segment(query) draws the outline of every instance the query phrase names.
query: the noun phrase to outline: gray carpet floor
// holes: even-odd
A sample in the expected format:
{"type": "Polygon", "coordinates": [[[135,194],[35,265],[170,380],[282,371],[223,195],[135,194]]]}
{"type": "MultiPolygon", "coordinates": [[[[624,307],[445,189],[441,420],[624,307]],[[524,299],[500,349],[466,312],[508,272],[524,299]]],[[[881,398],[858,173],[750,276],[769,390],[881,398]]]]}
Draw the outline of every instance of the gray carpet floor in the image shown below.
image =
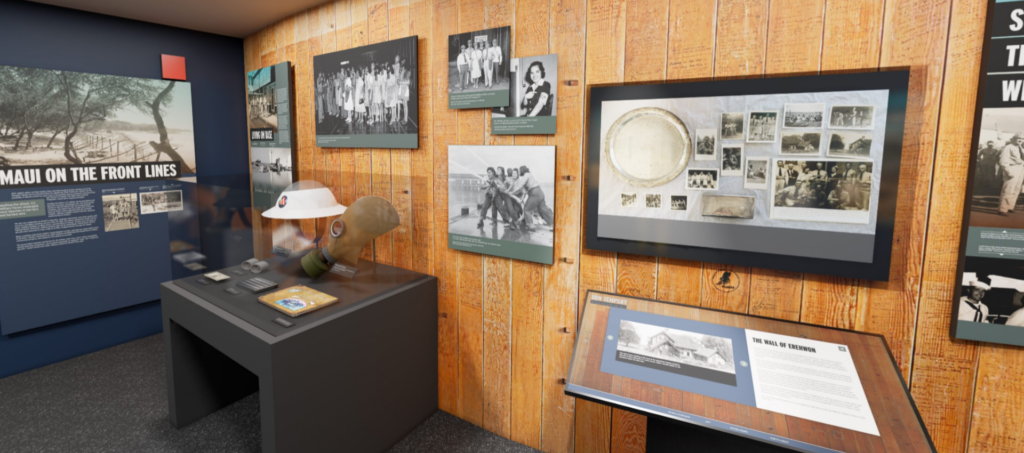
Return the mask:
{"type": "MultiPolygon", "coordinates": [[[[169,453],[216,452],[260,452],[259,394],[251,395],[181,430],[174,429],[168,421],[163,337],[156,335],[0,380],[0,451],[7,453],[78,452],[165,452],[169,453]]],[[[537,451],[500,437],[444,412],[439,411],[389,451],[393,453],[473,452],[524,453],[537,451]]]]}

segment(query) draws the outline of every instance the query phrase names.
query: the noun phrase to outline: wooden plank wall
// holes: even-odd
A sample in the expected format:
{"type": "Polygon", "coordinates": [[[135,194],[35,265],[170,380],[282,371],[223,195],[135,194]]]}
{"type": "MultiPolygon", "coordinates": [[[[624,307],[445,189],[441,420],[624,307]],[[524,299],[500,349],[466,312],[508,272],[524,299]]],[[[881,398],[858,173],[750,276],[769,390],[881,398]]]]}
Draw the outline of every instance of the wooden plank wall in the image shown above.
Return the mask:
{"type": "MultiPolygon", "coordinates": [[[[298,164],[300,178],[320,181],[333,189],[344,204],[370,194],[391,199],[401,215],[402,226],[370,245],[362,256],[439,277],[439,407],[498,434],[548,452],[642,452],[645,445],[645,417],[566,397],[562,390],[577,322],[586,289],[598,289],[759,315],[885,334],[939,451],[1024,451],[1024,350],[949,340],[947,327],[957,279],[954,272],[987,1],[983,0],[339,0],[287,17],[244,39],[246,71],[288,60],[294,65],[298,164]],[[586,85],[673,80],[704,80],[873,70],[889,67],[910,67],[911,81],[891,282],[883,283],[595,251],[584,248],[583,163],[586,85]],[[451,144],[545,144],[557,146],[556,265],[546,266],[450,250],[447,246],[447,146],[451,144]],[[317,148],[314,143],[312,59],[315,55],[411,35],[419,36],[420,148],[415,150],[317,148]],[[513,27],[513,55],[559,54],[558,134],[551,136],[492,137],[486,112],[447,110],[447,35],[505,25],[513,27]],[[715,288],[714,280],[719,270],[730,270],[739,280],[739,289],[726,293],[715,288]]],[[[256,219],[256,252],[266,257],[277,223],[256,219]]],[[[306,221],[301,227],[309,236],[323,231],[324,225],[306,221]]]]}

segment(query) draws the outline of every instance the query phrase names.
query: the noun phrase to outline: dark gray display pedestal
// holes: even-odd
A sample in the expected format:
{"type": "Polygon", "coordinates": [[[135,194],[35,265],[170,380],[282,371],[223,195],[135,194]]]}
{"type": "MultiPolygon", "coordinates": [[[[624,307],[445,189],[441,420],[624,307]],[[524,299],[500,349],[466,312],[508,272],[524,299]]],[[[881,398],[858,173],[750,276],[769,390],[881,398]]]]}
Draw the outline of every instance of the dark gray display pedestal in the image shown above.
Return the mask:
{"type": "Polygon", "coordinates": [[[371,262],[360,262],[360,271],[352,280],[327,273],[316,281],[305,277],[297,262],[277,260],[271,271],[241,276],[233,273],[239,267],[220,270],[233,278],[220,283],[200,284],[195,277],[163,283],[161,289],[168,381],[169,419],[179,429],[255,391],[259,391],[264,452],[381,452],[394,444],[437,411],[437,278],[371,262]],[[237,296],[224,291],[239,281],[258,276],[279,283],[280,290],[300,283],[340,298],[337,304],[294,319],[259,303],[256,296],[244,290],[237,296]],[[294,323],[290,328],[274,323],[275,317],[294,323]]]}

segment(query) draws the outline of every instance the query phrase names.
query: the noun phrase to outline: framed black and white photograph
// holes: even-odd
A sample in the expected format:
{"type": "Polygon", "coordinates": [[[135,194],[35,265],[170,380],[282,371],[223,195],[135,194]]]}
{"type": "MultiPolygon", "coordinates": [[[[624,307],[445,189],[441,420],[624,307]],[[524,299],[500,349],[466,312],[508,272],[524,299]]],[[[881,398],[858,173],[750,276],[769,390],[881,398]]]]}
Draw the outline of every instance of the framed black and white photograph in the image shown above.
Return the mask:
{"type": "Polygon", "coordinates": [[[104,221],[104,232],[110,232],[131,229],[138,229],[140,225],[138,207],[138,197],[136,193],[121,193],[121,194],[102,195],[102,205],[104,221]]]}
{"type": "Polygon", "coordinates": [[[722,144],[721,176],[742,176],[743,172],[742,168],[743,160],[743,144],[728,145],[722,144]]]}
{"type": "Polygon", "coordinates": [[[829,116],[829,128],[856,129],[870,130],[874,128],[875,107],[872,105],[837,105],[833,104],[831,108],[829,116]]]}
{"type": "Polygon", "coordinates": [[[264,211],[273,207],[276,203],[284,189],[294,182],[294,178],[297,173],[293,171],[293,148],[267,148],[254,146],[251,150],[250,158],[253,199],[253,207],[258,210],[264,211]]]}
{"type": "Polygon", "coordinates": [[[684,195],[671,195],[670,198],[670,209],[676,211],[686,211],[688,208],[688,196],[684,195]]]}
{"type": "Polygon", "coordinates": [[[882,281],[889,279],[895,217],[894,199],[898,190],[909,71],[892,71],[753,79],[589,87],[586,177],[586,246],[590,249],[736,265],[882,281]],[[825,156],[827,140],[832,132],[868,134],[875,138],[866,146],[866,156],[825,156]],[[689,157],[679,174],[668,172],[677,158],[666,159],[654,150],[668,148],[643,137],[682,130],[680,146],[689,157]],[[858,124],[873,124],[871,131],[828,127],[830,106],[859,106],[857,114],[875,116],[858,124]],[[662,178],[636,179],[620,169],[625,166],[642,170],[657,169],[662,178]],[[645,194],[662,193],[662,209],[646,209],[645,194]],[[673,121],[636,121],[637,112],[654,112],[673,121]],[[634,207],[624,207],[621,194],[638,194],[634,207]],[[632,127],[629,141],[623,142],[621,128],[626,121],[632,127]],[[673,208],[676,197],[686,197],[686,210],[673,208]],[[702,160],[701,147],[713,152],[714,159],[702,160]],[[828,247],[806,247],[807,242],[833,244],[828,247]],[[623,143],[633,145],[626,154],[617,151],[623,143]],[[742,129],[742,139],[724,140],[738,135],[742,129]],[[790,122],[783,125],[787,111],[790,122]]]}
{"type": "Polygon", "coordinates": [[[712,195],[708,194],[701,197],[702,204],[701,209],[702,216],[741,219],[753,219],[755,211],[755,197],[749,196],[719,195],[712,195]]]}
{"type": "Polygon", "coordinates": [[[510,98],[512,102],[506,107],[493,107],[491,115],[491,134],[497,135],[540,134],[554,134],[556,130],[558,63],[558,56],[554,54],[531,57],[516,58],[511,60],[510,85],[510,98]]]}
{"type": "Polygon", "coordinates": [[[769,172],[768,170],[770,157],[751,157],[747,156],[745,160],[744,173],[744,182],[743,186],[745,189],[764,190],[768,188],[768,178],[769,172]]]}
{"type": "Polygon", "coordinates": [[[825,103],[785,103],[783,128],[823,129],[825,113],[825,103]]]}
{"type": "Polygon", "coordinates": [[[502,27],[452,35],[448,39],[448,59],[449,109],[456,109],[506,107],[510,105],[510,87],[514,82],[510,77],[511,59],[511,26],[502,27]]]}
{"type": "Polygon", "coordinates": [[[417,36],[410,37],[315,56],[313,63],[316,147],[357,148],[418,148],[419,119],[418,114],[418,69],[417,36]]]}
{"type": "Polygon", "coordinates": [[[718,188],[719,173],[718,169],[687,169],[685,173],[686,177],[686,188],[690,190],[717,190],[718,188]]]}
{"type": "Polygon", "coordinates": [[[661,194],[649,193],[645,195],[645,204],[646,208],[651,209],[662,209],[662,198],[661,194]]]}
{"type": "Polygon", "coordinates": [[[827,150],[827,157],[845,157],[868,158],[871,151],[873,136],[870,131],[832,131],[829,136],[827,150]]]}
{"type": "Polygon", "coordinates": [[[777,140],[778,111],[750,111],[748,115],[747,126],[747,143],[773,143],[777,140]]]}
{"type": "Polygon", "coordinates": [[[694,155],[694,160],[699,161],[712,161],[717,160],[716,149],[716,129],[696,129],[694,145],[695,150],[694,155]]]}
{"type": "Polygon", "coordinates": [[[547,264],[553,264],[554,240],[555,172],[555,146],[485,146],[451,145],[448,149],[449,178],[448,185],[449,219],[448,231],[450,248],[465,251],[547,264]]]}
{"type": "Polygon", "coordinates": [[[182,190],[172,190],[170,191],[149,192],[139,194],[142,215],[178,211],[183,209],[182,190]]]}
{"type": "Polygon", "coordinates": [[[631,208],[637,206],[637,195],[634,191],[634,193],[621,193],[621,206],[625,208],[631,208]]]}
{"type": "Polygon", "coordinates": [[[868,161],[830,160],[785,160],[786,175],[772,180],[773,199],[771,206],[771,218],[789,220],[822,222],[866,224],[870,221],[871,201],[874,183],[872,172],[875,163],[868,161]]]}
{"type": "Polygon", "coordinates": [[[731,113],[722,113],[721,117],[720,132],[720,136],[722,141],[731,140],[744,140],[744,121],[746,116],[744,112],[733,112],[731,113]]]}
{"type": "Polygon", "coordinates": [[[791,156],[821,156],[822,132],[812,132],[796,130],[783,130],[780,141],[780,147],[779,154],[791,156]]]}

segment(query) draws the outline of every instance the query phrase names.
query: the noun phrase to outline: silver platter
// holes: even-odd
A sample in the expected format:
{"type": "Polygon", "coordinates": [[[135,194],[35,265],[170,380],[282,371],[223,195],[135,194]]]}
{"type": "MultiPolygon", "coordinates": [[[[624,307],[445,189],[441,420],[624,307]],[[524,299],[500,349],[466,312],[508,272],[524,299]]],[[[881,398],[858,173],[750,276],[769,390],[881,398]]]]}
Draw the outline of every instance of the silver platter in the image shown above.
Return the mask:
{"type": "Polygon", "coordinates": [[[692,146],[688,130],[681,120],[670,112],[659,108],[648,107],[633,110],[618,118],[609,130],[605,139],[604,154],[609,165],[621,177],[637,187],[653,187],[662,185],[676,178],[684,169],[689,162],[692,146]]]}

